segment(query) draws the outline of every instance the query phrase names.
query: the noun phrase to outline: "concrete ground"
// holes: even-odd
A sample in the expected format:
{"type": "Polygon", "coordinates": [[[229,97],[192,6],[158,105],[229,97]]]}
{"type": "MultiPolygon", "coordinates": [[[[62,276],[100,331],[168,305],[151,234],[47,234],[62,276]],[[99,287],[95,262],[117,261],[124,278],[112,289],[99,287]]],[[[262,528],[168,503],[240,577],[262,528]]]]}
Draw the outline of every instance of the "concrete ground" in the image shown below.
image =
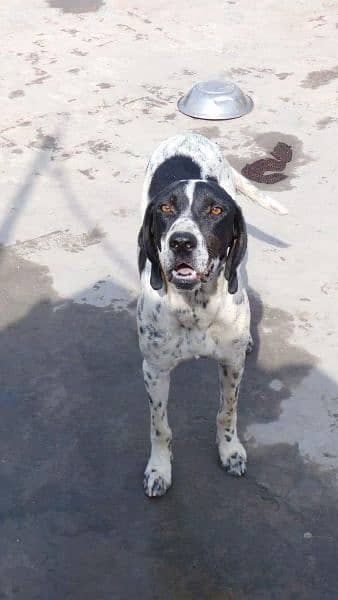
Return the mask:
{"type": "Polygon", "coordinates": [[[8,600],[215,599],[337,599],[338,461],[337,276],[337,14],[335,1],[191,1],[184,2],[104,0],[13,0],[0,5],[2,29],[1,88],[1,139],[0,268],[1,274],[0,387],[0,598],[8,600]],[[135,255],[138,211],[143,174],[150,152],[167,136],[192,129],[214,139],[237,169],[267,154],[279,140],[292,144],[294,156],[283,182],[265,188],[288,207],[289,215],[281,219],[241,200],[250,233],[247,271],[251,293],[255,350],[249,358],[240,400],[239,425],[249,453],[248,475],[241,481],[227,476],[218,465],[214,442],[217,389],[215,364],[203,360],[179,367],[172,380],[170,418],[174,434],[174,486],[165,498],[151,502],[142,494],[142,473],[148,453],[148,419],[135,326],[135,301],[138,286],[135,255]],[[176,99],[198,80],[231,76],[254,99],[255,111],[239,120],[221,123],[192,120],[177,112],[176,99]]]}

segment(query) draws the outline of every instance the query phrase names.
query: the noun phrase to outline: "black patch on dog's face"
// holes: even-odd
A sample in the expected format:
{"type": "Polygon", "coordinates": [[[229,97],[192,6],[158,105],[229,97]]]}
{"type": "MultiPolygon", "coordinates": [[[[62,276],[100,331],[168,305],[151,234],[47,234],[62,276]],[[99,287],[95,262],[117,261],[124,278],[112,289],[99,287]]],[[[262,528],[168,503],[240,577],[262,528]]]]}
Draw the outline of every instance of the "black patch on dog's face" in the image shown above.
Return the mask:
{"type": "Polygon", "coordinates": [[[193,220],[197,223],[202,234],[205,240],[210,258],[218,258],[222,261],[225,257],[234,235],[234,221],[236,213],[238,209],[237,205],[228,193],[216,183],[210,181],[208,182],[196,182],[194,190],[193,201],[191,209],[193,220]],[[214,207],[220,207],[223,212],[218,216],[212,215],[210,211],[214,207]]]}
{"type": "MultiPolygon", "coordinates": [[[[159,261],[158,252],[161,248],[161,241],[178,218],[185,212],[186,218],[194,221],[200,231],[206,245],[210,262],[217,258],[222,266],[226,263],[225,276],[228,281],[229,292],[233,294],[237,291],[238,285],[236,271],[245,253],[246,247],[246,231],[244,221],[240,209],[228,193],[214,181],[200,181],[195,183],[192,204],[190,208],[186,190],[189,181],[175,181],[157,194],[148,205],[144,219],[144,223],[139,235],[139,243],[140,247],[139,264],[140,272],[144,268],[146,256],[152,263],[151,285],[156,289],[162,288],[163,280],[162,268],[159,261]],[[214,206],[222,210],[219,215],[213,215],[211,211],[214,206]],[[165,213],[161,210],[163,204],[169,205],[171,210],[165,213]]],[[[188,262],[182,258],[181,262],[188,262]]]]}
{"type": "Polygon", "coordinates": [[[159,165],[155,171],[152,177],[149,190],[149,195],[151,199],[155,198],[158,194],[168,186],[176,182],[184,180],[199,179],[201,178],[201,170],[198,164],[190,157],[182,155],[176,155],[169,158],[159,165]]]}
{"type": "Polygon", "coordinates": [[[143,224],[138,237],[139,253],[138,264],[140,273],[144,270],[147,257],[152,264],[151,279],[151,284],[154,289],[160,289],[163,284],[163,280],[162,271],[157,251],[161,249],[161,240],[173,223],[187,207],[189,202],[185,192],[187,182],[175,181],[157,194],[148,205],[145,214],[143,224]],[[161,210],[162,204],[168,204],[173,210],[168,214],[164,214],[161,210]]]}
{"type": "Polygon", "coordinates": [[[202,181],[195,184],[193,200],[191,211],[194,219],[198,225],[206,243],[210,259],[217,258],[220,260],[221,264],[226,262],[224,274],[228,282],[228,290],[232,295],[238,290],[237,269],[245,254],[247,245],[247,236],[245,223],[240,209],[228,193],[216,183],[212,181],[206,182],[202,181]],[[218,207],[223,210],[220,215],[214,216],[211,211],[213,207],[218,207]]]}
{"type": "Polygon", "coordinates": [[[186,192],[186,187],[188,182],[179,181],[172,184],[158,194],[153,201],[153,219],[154,237],[155,243],[158,249],[161,249],[161,239],[169,230],[173,224],[189,206],[189,201],[186,192]],[[164,203],[171,207],[172,211],[171,213],[165,214],[162,212],[161,207],[164,203]]]}

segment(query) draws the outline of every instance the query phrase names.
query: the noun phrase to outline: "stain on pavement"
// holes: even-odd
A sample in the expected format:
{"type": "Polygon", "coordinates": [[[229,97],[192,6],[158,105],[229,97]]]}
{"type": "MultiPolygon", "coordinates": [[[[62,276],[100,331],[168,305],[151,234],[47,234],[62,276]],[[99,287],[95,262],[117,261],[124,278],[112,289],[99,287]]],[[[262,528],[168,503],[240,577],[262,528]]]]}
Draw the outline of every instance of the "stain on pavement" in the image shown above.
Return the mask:
{"type": "Polygon", "coordinates": [[[81,13],[96,12],[106,3],[102,0],[47,0],[49,6],[53,8],[57,8],[61,9],[65,13],[81,13]]]}
{"type": "Polygon", "coordinates": [[[309,72],[306,77],[301,83],[302,88],[307,88],[316,89],[320,87],[328,84],[332,81],[338,78],[338,66],[333,67],[335,68],[329,69],[325,69],[309,72]]]}
{"type": "Polygon", "coordinates": [[[105,234],[100,228],[96,227],[89,232],[78,234],[73,234],[66,230],[65,231],[59,230],[28,240],[22,242],[18,242],[11,247],[15,249],[17,256],[29,257],[30,255],[40,251],[47,251],[56,248],[63,248],[65,251],[74,253],[79,252],[92,245],[100,243],[105,236],[105,234]]]}
{"type": "Polygon", "coordinates": [[[316,125],[318,130],[324,129],[329,125],[337,121],[335,118],[328,116],[322,118],[317,121],[316,125]]]}

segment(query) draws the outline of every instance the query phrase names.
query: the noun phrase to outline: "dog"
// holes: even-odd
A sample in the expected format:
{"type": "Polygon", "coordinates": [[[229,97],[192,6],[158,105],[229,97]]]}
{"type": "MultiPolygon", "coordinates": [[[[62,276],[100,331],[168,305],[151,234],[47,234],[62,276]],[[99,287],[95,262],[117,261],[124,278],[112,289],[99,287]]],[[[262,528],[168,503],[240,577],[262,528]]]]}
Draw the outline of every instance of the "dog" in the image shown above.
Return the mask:
{"type": "Polygon", "coordinates": [[[236,425],[238,395],[247,352],[253,347],[250,329],[250,309],[247,293],[241,280],[240,269],[247,247],[246,225],[241,210],[236,201],[237,195],[241,193],[263,207],[280,214],[288,212],[279,203],[260,192],[225,161],[217,145],[201,135],[191,133],[168,138],[154,151],[146,170],[141,209],[143,223],[138,237],[140,288],[137,310],[137,322],[140,348],[143,355],[143,375],[149,403],[151,422],[151,452],[144,475],[144,491],[149,498],[163,496],[172,484],[172,435],[167,416],[167,404],[171,371],[181,362],[193,358],[212,357],[219,363],[220,401],[217,417],[217,442],[220,461],[225,470],[232,475],[241,476],[245,473],[247,459],[246,450],[238,438],[236,425]]]}

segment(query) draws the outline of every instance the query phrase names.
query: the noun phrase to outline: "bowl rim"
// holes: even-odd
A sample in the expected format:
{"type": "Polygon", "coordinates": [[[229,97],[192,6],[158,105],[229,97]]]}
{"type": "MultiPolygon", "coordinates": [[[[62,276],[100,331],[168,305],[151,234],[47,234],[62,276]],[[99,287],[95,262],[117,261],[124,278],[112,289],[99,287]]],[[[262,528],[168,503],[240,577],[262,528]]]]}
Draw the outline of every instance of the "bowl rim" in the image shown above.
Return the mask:
{"type": "MultiPolygon", "coordinates": [[[[226,120],[230,120],[238,118],[247,114],[251,112],[253,108],[254,104],[253,100],[250,96],[246,95],[242,92],[244,97],[246,101],[246,109],[244,112],[240,112],[232,116],[211,116],[201,112],[193,111],[188,112],[187,108],[183,108],[183,103],[187,96],[187,94],[179,98],[177,102],[177,108],[181,113],[191,117],[200,119],[209,120],[220,120],[218,121],[226,120]]],[[[190,93],[190,89],[188,93],[190,93]]]]}

